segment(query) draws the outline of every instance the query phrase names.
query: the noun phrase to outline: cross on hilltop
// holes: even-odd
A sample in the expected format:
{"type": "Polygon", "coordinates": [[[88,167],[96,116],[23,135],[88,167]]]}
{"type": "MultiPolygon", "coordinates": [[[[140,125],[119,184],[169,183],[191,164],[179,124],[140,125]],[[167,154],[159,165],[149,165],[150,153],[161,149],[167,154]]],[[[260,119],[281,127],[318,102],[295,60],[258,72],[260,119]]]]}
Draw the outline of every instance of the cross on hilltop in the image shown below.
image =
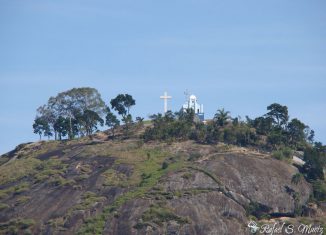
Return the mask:
{"type": "Polygon", "coordinates": [[[164,92],[164,95],[159,97],[164,100],[164,113],[166,113],[168,109],[167,106],[167,100],[172,98],[172,96],[168,96],[167,92],[164,92]]]}

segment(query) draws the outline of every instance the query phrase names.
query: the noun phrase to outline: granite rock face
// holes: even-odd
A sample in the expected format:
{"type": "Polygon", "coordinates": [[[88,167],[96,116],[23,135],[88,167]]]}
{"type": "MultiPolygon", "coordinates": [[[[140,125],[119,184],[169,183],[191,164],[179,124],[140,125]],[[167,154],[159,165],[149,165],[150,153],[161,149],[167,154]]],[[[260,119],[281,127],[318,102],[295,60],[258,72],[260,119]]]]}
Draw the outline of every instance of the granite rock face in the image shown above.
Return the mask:
{"type": "Polygon", "coordinates": [[[161,194],[169,196],[164,199],[164,207],[168,208],[175,215],[181,218],[187,218],[187,222],[164,221],[159,226],[151,221],[143,223],[142,216],[152,206],[162,200],[159,196],[140,200],[135,200],[123,206],[119,212],[120,216],[107,224],[106,234],[233,234],[250,234],[246,226],[249,222],[247,209],[253,202],[266,209],[263,212],[269,215],[278,217],[283,216],[294,216],[295,208],[302,206],[308,199],[311,192],[311,186],[303,180],[297,184],[292,183],[292,175],[298,172],[295,168],[283,162],[268,158],[258,158],[254,156],[238,154],[216,154],[203,161],[194,163],[190,168],[173,173],[162,178],[158,184],[161,194]]]}
{"type": "Polygon", "coordinates": [[[157,235],[163,234],[196,235],[250,234],[248,229],[249,215],[262,216],[272,218],[293,217],[301,207],[306,214],[316,211],[308,208],[307,202],[312,191],[312,186],[303,179],[293,184],[292,177],[298,172],[297,168],[286,162],[273,159],[267,154],[259,154],[249,151],[221,151],[218,147],[188,143],[179,143],[171,146],[148,144],[140,145],[137,141],[115,142],[110,141],[94,142],[88,140],[83,143],[61,143],[31,144],[13,151],[8,155],[2,157],[1,168],[2,172],[11,167],[26,166],[29,170],[22,174],[8,172],[0,177],[3,182],[0,186],[1,195],[0,226],[1,233],[8,234],[12,233],[23,234],[27,231],[33,234],[114,234],[157,235]]]}

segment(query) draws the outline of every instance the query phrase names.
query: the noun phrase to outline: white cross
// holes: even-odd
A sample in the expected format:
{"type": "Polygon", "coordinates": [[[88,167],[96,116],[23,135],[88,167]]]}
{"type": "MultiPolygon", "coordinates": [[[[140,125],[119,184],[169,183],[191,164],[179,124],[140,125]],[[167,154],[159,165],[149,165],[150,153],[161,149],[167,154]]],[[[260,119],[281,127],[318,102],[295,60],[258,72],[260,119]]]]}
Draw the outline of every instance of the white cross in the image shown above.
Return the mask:
{"type": "Polygon", "coordinates": [[[172,96],[168,96],[166,91],[165,93],[164,91],[164,95],[159,97],[162,99],[164,99],[164,113],[166,113],[168,109],[167,106],[167,100],[172,98],[172,96]]]}

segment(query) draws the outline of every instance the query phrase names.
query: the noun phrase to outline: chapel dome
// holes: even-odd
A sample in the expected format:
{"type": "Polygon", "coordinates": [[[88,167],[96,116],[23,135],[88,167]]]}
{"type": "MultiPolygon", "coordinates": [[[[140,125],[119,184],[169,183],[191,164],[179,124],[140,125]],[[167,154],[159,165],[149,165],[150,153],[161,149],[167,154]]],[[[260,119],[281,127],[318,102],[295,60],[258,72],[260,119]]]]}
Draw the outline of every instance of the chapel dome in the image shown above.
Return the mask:
{"type": "Polygon", "coordinates": [[[188,98],[190,98],[190,100],[197,100],[196,96],[194,95],[192,95],[188,98]]]}

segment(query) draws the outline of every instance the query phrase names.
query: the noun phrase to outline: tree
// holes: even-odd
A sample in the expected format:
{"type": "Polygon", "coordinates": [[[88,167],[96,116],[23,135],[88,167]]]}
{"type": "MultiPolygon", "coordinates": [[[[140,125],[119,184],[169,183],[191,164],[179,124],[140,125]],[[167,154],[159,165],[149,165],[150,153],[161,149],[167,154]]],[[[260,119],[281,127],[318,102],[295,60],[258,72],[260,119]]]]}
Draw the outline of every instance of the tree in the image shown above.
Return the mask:
{"type": "Polygon", "coordinates": [[[314,141],[315,134],[314,130],[310,130],[310,131],[307,137],[307,140],[312,144],[314,141]]]}
{"type": "Polygon", "coordinates": [[[56,113],[47,105],[43,105],[37,109],[37,116],[42,119],[46,122],[48,123],[49,127],[50,130],[54,130],[54,134],[56,140],[57,138],[57,134],[53,127],[57,117],[56,118],[56,113]]]}
{"type": "Polygon", "coordinates": [[[137,116],[139,117],[135,117],[137,118],[135,119],[137,124],[137,128],[142,128],[144,125],[144,118],[137,116]]]}
{"type": "Polygon", "coordinates": [[[305,164],[304,166],[304,170],[306,174],[306,178],[310,181],[317,180],[324,180],[324,168],[326,165],[326,154],[325,149],[315,145],[313,148],[308,148],[305,150],[304,157],[305,164]]]}
{"type": "Polygon", "coordinates": [[[181,111],[176,113],[177,116],[179,120],[184,122],[189,125],[192,125],[194,123],[196,115],[195,117],[195,112],[192,108],[188,108],[186,109],[184,110],[186,111],[181,110],[181,111]]]}
{"type": "Polygon", "coordinates": [[[58,134],[59,140],[62,140],[62,137],[66,136],[69,132],[70,129],[69,124],[69,120],[68,120],[65,118],[61,116],[59,116],[59,117],[54,124],[54,129],[58,134]]]}
{"type": "Polygon", "coordinates": [[[97,125],[100,124],[102,127],[104,123],[104,121],[99,115],[99,114],[94,111],[90,110],[85,110],[81,118],[82,122],[84,122],[84,124],[86,131],[86,135],[90,136],[93,132],[93,131],[97,129],[97,125]]]}
{"type": "Polygon", "coordinates": [[[277,149],[281,144],[286,142],[286,135],[285,135],[283,130],[279,128],[275,128],[268,134],[267,139],[267,143],[271,145],[272,148],[277,149]]]}
{"type": "Polygon", "coordinates": [[[41,117],[36,117],[36,118],[33,125],[34,133],[39,135],[41,141],[41,138],[42,134],[49,137],[52,136],[52,131],[51,133],[50,127],[47,121],[41,117]]]}
{"type": "Polygon", "coordinates": [[[217,112],[214,116],[214,120],[216,121],[218,125],[222,127],[226,125],[229,119],[231,118],[229,114],[231,113],[229,111],[225,111],[223,107],[222,109],[217,110],[217,112]]]}
{"type": "Polygon", "coordinates": [[[73,138],[78,130],[76,128],[77,122],[82,123],[78,120],[86,110],[89,110],[95,112],[100,116],[104,114],[105,108],[105,104],[101,97],[99,93],[96,89],[87,87],[81,88],[75,88],[58,94],[54,97],[50,97],[46,105],[39,107],[37,111],[39,116],[46,120],[51,128],[55,131],[55,138],[57,138],[57,132],[54,127],[55,122],[57,121],[60,116],[68,120],[69,134],[69,138],[73,138]]]}
{"type": "Polygon", "coordinates": [[[124,135],[125,137],[129,137],[131,134],[131,130],[133,122],[132,117],[130,114],[128,114],[122,118],[122,120],[124,124],[123,129],[124,135]]]}
{"type": "Polygon", "coordinates": [[[295,118],[289,122],[287,126],[287,130],[289,138],[288,140],[290,144],[296,147],[297,147],[300,142],[304,142],[305,140],[305,130],[307,127],[306,125],[299,120],[295,118]]]}
{"type": "Polygon", "coordinates": [[[114,114],[108,109],[108,112],[106,116],[106,120],[105,124],[110,128],[111,128],[112,134],[113,139],[115,135],[115,130],[120,124],[120,122],[114,114]]]}
{"type": "Polygon", "coordinates": [[[287,106],[283,106],[277,103],[273,103],[267,107],[268,112],[269,111],[266,115],[268,117],[272,118],[274,124],[279,127],[282,127],[286,125],[289,119],[288,110],[287,106]]]}
{"type": "Polygon", "coordinates": [[[129,115],[130,109],[134,104],[135,106],[135,101],[130,94],[119,94],[118,96],[110,101],[111,106],[114,110],[118,112],[118,114],[125,118],[126,115],[129,115]]]}
{"type": "Polygon", "coordinates": [[[204,143],[208,140],[206,140],[207,136],[207,129],[205,124],[201,122],[199,122],[195,124],[195,129],[193,133],[192,132],[192,137],[190,137],[200,143],[204,143]]]}
{"type": "Polygon", "coordinates": [[[118,112],[118,114],[122,116],[122,121],[124,124],[123,129],[125,137],[128,137],[131,133],[131,129],[133,122],[130,112],[131,107],[136,104],[136,103],[132,96],[128,94],[118,94],[113,100],[112,98],[110,102],[112,109],[113,109],[118,112]]]}
{"type": "Polygon", "coordinates": [[[273,121],[274,120],[270,117],[258,117],[254,119],[252,125],[256,130],[258,134],[264,135],[268,135],[271,131],[273,126],[272,127],[273,121]]]}
{"type": "Polygon", "coordinates": [[[135,101],[131,95],[127,94],[125,94],[125,97],[124,104],[127,109],[127,115],[129,115],[130,109],[130,108],[136,104],[135,101]]]}

